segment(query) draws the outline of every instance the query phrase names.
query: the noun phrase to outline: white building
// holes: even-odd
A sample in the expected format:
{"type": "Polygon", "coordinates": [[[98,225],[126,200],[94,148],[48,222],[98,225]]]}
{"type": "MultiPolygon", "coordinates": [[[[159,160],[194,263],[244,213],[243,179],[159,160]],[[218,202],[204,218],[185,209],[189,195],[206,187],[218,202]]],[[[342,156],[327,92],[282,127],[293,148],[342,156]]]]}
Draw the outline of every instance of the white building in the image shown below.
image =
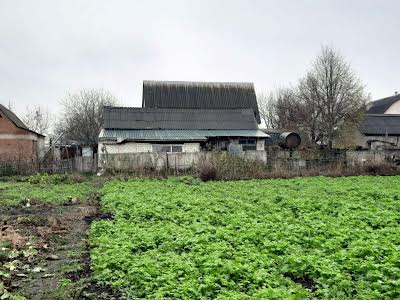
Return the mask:
{"type": "Polygon", "coordinates": [[[364,148],[374,150],[400,148],[400,95],[396,93],[394,96],[389,97],[371,102],[369,103],[367,112],[363,121],[356,135],[356,144],[364,148]]]}
{"type": "Polygon", "coordinates": [[[256,97],[253,85],[248,83],[213,83],[191,82],[156,82],[146,81],[144,84],[142,108],[114,107],[105,107],[104,116],[104,125],[99,137],[99,164],[106,155],[142,153],[166,154],[183,153],[195,153],[215,150],[220,151],[228,151],[232,153],[257,152],[257,157],[266,156],[265,149],[265,140],[270,136],[257,128],[260,121],[256,97]]]}

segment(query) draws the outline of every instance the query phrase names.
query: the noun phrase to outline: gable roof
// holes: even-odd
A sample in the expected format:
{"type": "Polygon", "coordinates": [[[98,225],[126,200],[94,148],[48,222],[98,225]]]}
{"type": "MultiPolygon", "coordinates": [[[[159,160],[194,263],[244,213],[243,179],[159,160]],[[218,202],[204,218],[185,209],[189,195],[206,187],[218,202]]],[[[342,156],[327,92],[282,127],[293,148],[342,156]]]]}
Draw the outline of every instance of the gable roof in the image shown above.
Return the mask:
{"type": "Polygon", "coordinates": [[[392,96],[374,101],[370,103],[371,107],[367,110],[367,114],[384,114],[390,107],[390,106],[394,104],[395,102],[400,101],[400,94],[399,94],[392,96]]]}
{"type": "Polygon", "coordinates": [[[10,110],[1,104],[0,105],[0,113],[3,113],[10,121],[14,123],[16,127],[27,130],[29,130],[23,122],[10,110]]]}
{"type": "Polygon", "coordinates": [[[363,122],[360,127],[360,132],[366,135],[400,135],[400,115],[390,114],[367,114],[363,122]]]}
{"type": "Polygon", "coordinates": [[[142,108],[176,108],[199,109],[252,109],[254,113],[257,123],[261,123],[260,118],[255,91],[253,83],[239,83],[217,82],[196,82],[174,81],[144,81],[143,85],[142,108]]]}
{"type": "Polygon", "coordinates": [[[257,129],[258,127],[252,109],[187,109],[165,108],[138,108],[116,107],[104,107],[104,123],[103,128],[112,129],[233,129],[257,129]]]}
{"type": "Polygon", "coordinates": [[[6,116],[15,126],[21,129],[23,129],[38,135],[44,137],[46,136],[29,129],[18,117],[17,115],[7,108],[4,105],[0,104],[0,114],[2,114],[6,116]]]}

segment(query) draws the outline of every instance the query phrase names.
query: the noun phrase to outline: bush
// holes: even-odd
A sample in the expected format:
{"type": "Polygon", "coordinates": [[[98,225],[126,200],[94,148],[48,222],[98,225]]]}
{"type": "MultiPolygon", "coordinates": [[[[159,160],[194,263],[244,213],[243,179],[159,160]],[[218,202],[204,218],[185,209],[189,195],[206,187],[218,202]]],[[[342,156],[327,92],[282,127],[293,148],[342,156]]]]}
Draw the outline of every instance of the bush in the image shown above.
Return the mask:
{"type": "Polygon", "coordinates": [[[201,164],[199,168],[199,177],[202,181],[206,182],[207,181],[216,180],[217,178],[217,170],[215,166],[211,163],[210,162],[206,162],[202,164],[201,164]]]}
{"type": "Polygon", "coordinates": [[[364,172],[368,175],[378,175],[383,176],[396,175],[400,173],[400,168],[399,168],[395,165],[391,163],[385,162],[381,162],[379,163],[371,163],[367,165],[364,166],[364,172]]]}
{"type": "Polygon", "coordinates": [[[32,184],[53,184],[66,183],[69,181],[68,176],[64,174],[60,174],[50,175],[46,173],[42,174],[39,174],[38,172],[38,174],[30,176],[29,178],[29,182],[32,184]]]}

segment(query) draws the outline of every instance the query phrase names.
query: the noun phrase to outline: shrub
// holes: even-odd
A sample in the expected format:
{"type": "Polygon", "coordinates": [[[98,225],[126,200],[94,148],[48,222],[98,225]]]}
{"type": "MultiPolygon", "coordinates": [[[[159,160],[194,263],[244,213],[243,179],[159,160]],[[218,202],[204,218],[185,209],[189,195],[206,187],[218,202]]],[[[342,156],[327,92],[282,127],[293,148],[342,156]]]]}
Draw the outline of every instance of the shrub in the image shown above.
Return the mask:
{"type": "Polygon", "coordinates": [[[379,163],[371,163],[364,166],[364,172],[368,175],[375,175],[386,176],[399,174],[400,170],[397,166],[388,162],[381,162],[379,163]]]}
{"type": "Polygon", "coordinates": [[[216,180],[217,178],[217,170],[215,166],[212,163],[208,162],[204,162],[206,163],[202,163],[199,168],[199,177],[202,181],[207,182],[205,181],[216,180]]]}
{"type": "Polygon", "coordinates": [[[46,173],[42,174],[39,174],[38,172],[38,174],[30,176],[29,181],[32,184],[53,184],[66,183],[69,181],[68,176],[64,174],[60,174],[50,175],[46,173]]]}

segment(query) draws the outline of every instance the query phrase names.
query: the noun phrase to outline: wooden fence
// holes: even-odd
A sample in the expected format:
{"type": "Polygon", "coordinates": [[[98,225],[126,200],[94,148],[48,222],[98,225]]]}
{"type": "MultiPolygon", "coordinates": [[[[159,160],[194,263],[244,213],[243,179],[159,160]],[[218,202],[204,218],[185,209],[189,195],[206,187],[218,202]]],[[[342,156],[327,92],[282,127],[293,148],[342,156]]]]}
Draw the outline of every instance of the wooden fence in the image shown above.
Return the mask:
{"type": "Polygon", "coordinates": [[[75,157],[70,159],[55,161],[36,162],[34,161],[0,161],[0,176],[28,175],[39,173],[58,174],[80,172],[89,172],[93,173],[97,171],[97,156],[93,157],[75,157]]]}

